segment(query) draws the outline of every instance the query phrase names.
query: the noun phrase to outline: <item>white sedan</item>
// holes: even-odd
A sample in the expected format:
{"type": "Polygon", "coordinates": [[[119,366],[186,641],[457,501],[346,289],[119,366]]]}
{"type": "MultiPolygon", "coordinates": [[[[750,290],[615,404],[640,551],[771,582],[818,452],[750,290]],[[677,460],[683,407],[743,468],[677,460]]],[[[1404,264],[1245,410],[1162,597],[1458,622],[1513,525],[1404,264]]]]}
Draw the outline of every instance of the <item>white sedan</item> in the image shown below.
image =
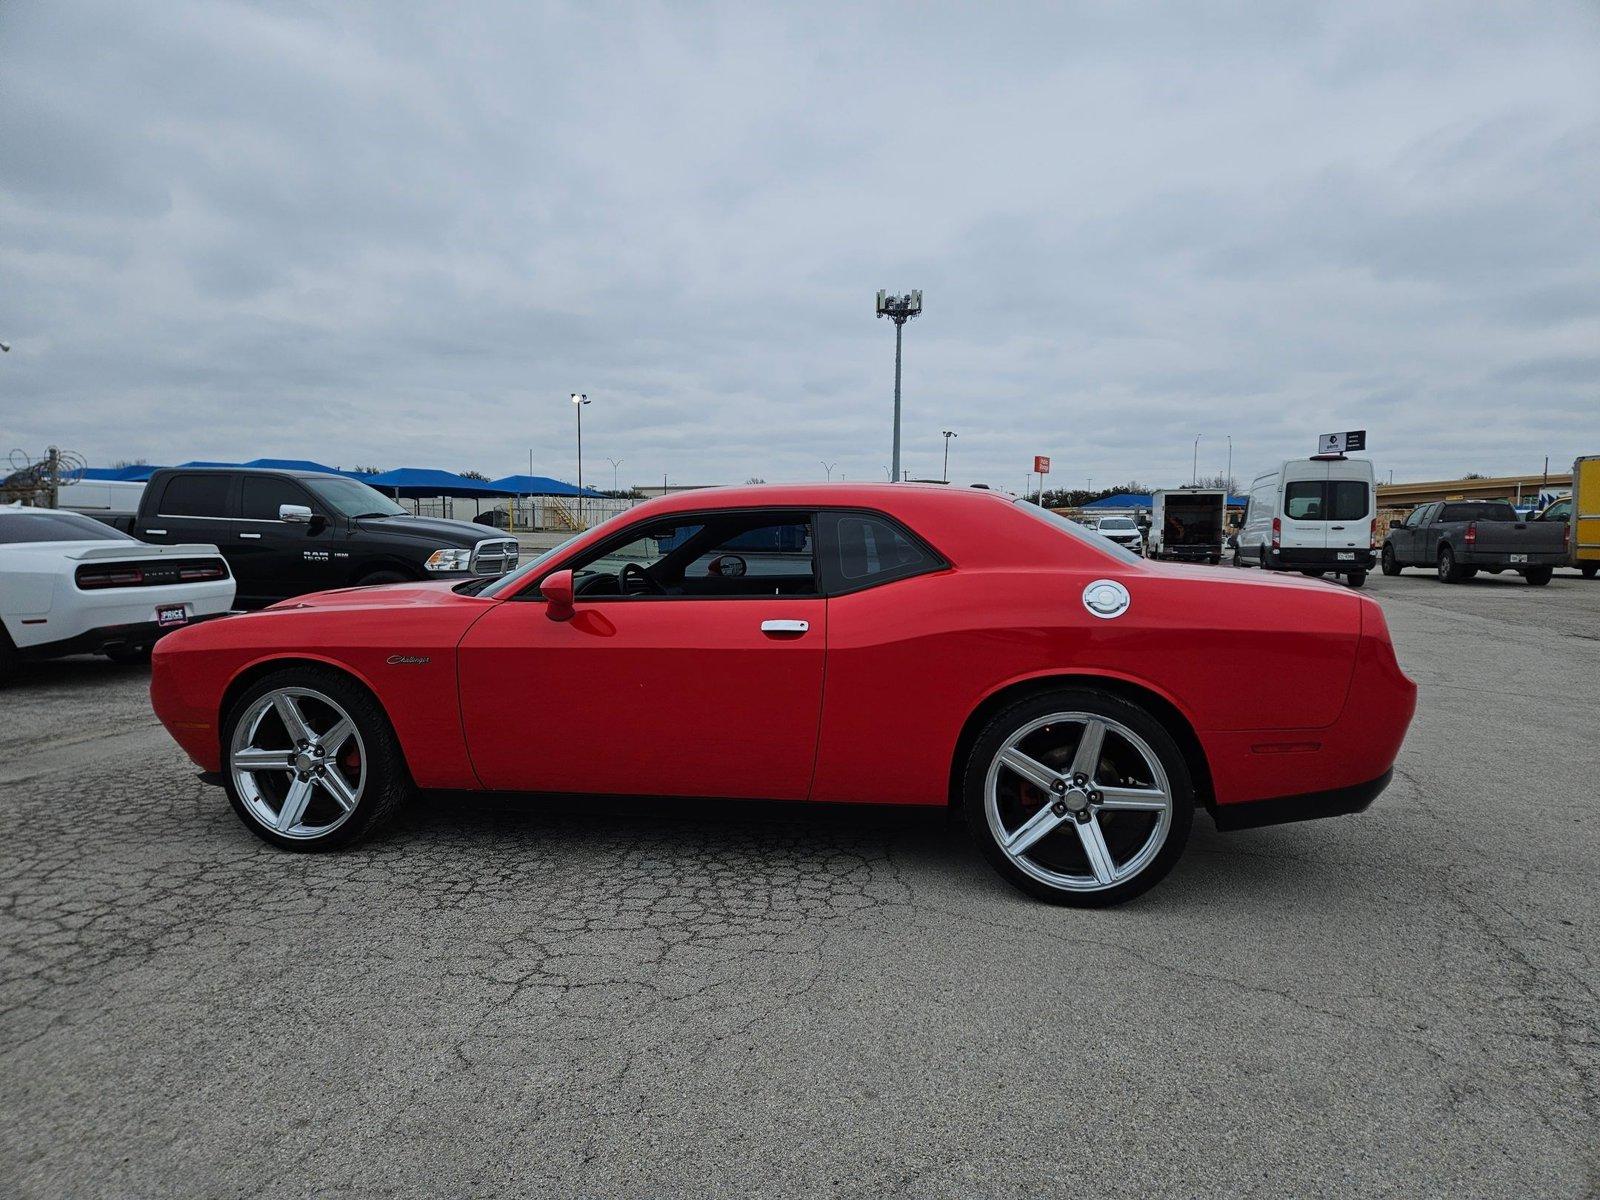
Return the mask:
{"type": "Polygon", "coordinates": [[[0,505],[0,676],[12,661],[99,652],[116,661],[138,661],[148,656],[152,643],[172,629],[230,611],[236,587],[225,560],[214,545],[146,545],[96,520],[73,512],[0,505]]]}

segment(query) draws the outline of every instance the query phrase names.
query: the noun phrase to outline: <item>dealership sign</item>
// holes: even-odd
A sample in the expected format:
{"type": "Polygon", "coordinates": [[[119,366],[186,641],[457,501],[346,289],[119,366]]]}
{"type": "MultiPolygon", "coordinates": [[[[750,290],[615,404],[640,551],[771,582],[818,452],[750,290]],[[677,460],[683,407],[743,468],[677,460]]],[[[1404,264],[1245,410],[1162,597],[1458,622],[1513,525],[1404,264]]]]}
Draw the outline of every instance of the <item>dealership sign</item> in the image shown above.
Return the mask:
{"type": "Polygon", "coordinates": [[[1047,456],[1035,456],[1033,469],[1035,473],[1042,474],[1050,472],[1050,458],[1047,456]]]}
{"type": "Polygon", "coordinates": [[[1338,454],[1356,451],[1364,451],[1366,447],[1366,430],[1358,430],[1339,433],[1325,433],[1319,437],[1318,454],[1338,454]]]}

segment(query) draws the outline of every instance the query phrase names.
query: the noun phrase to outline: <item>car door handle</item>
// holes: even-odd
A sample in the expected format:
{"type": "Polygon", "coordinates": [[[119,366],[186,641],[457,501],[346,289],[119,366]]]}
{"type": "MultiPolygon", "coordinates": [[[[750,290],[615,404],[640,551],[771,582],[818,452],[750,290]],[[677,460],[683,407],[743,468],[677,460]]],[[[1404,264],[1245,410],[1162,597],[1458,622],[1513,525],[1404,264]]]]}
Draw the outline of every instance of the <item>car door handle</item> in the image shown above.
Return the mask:
{"type": "Polygon", "coordinates": [[[241,539],[254,539],[259,540],[262,535],[258,533],[252,533],[246,532],[239,535],[241,539]]]}
{"type": "Polygon", "coordinates": [[[165,529],[152,529],[143,530],[147,535],[165,535],[168,531],[165,529]]]}
{"type": "Polygon", "coordinates": [[[1341,525],[1330,526],[1332,531],[1343,532],[1345,529],[1345,527],[1341,525]]]}
{"type": "Polygon", "coordinates": [[[766,620],[761,623],[761,632],[769,634],[802,634],[809,631],[809,622],[805,620],[783,619],[775,620],[766,620]]]}

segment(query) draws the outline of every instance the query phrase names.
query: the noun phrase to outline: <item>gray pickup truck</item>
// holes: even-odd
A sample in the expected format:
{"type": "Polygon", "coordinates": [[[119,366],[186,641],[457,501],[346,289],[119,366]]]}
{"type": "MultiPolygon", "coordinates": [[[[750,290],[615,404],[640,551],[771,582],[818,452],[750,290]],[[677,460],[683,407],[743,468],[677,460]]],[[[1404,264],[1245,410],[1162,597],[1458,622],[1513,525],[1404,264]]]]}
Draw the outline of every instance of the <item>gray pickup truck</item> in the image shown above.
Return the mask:
{"type": "Polygon", "coordinates": [[[1421,505],[1401,521],[1392,521],[1381,552],[1381,569],[1386,576],[1398,575],[1406,566],[1422,566],[1436,570],[1440,581],[1455,584],[1471,578],[1481,570],[1496,574],[1509,570],[1521,574],[1531,585],[1542,586],[1551,580],[1553,568],[1566,562],[1565,526],[1559,523],[1530,521],[1519,518],[1513,506],[1505,501],[1443,501],[1421,505]]]}

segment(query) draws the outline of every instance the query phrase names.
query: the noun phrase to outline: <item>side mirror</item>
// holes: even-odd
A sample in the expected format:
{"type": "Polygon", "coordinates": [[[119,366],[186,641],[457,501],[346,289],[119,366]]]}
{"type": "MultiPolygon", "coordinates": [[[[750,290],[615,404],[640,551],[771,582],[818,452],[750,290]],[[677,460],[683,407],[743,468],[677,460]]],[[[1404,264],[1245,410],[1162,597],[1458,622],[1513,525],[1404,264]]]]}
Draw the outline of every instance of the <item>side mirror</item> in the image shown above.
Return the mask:
{"type": "Polygon", "coordinates": [[[1403,527],[1403,522],[1397,519],[1391,519],[1388,524],[1389,529],[1398,529],[1403,527]]]}
{"type": "Polygon", "coordinates": [[[573,574],[570,569],[554,572],[540,583],[540,592],[547,605],[547,615],[554,620],[566,620],[571,618],[575,611],[575,599],[573,574]]]}
{"type": "Polygon", "coordinates": [[[279,520],[286,523],[301,524],[309,524],[312,519],[312,511],[308,506],[289,504],[280,504],[278,511],[279,520]]]}

